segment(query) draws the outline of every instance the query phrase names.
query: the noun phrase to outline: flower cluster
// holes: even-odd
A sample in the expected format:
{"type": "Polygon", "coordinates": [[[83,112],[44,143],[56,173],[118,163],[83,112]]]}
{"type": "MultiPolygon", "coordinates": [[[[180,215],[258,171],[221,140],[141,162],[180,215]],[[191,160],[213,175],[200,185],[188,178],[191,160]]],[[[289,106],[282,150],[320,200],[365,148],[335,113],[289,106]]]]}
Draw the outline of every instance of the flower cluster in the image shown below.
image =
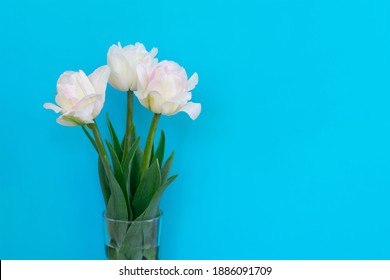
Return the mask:
{"type": "Polygon", "coordinates": [[[113,45],[109,48],[107,56],[107,65],[100,67],[88,76],[81,70],[77,72],[71,71],[64,72],[57,81],[57,94],[55,99],[58,106],[51,103],[45,103],[43,108],[50,109],[62,115],[56,121],[64,126],[74,126],[94,123],[94,119],[98,116],[104,104],[107,81],[113,87],[121,91],[134,91],[135,95],[143,106],[155,113],[170,116],[182,111],[187,113],[194,120],[199,116],[201,109],[201,104],[189,102],[192,97],[191,91],[198,84],[198,76],[196,72],[188,79],[185,69],[175,62],[166,60],[159,62],[155,57],[158,51],[155,47],[148,53],[143,44],[139,43],[122,47],[119,42],[118,45],[113,45]]]}
{"type": "Polygon", "coordinates": [[[58,124],[69,126],[81,126],[98,153],[98,170],[101,188],[106,207],[106,217],[112,221],[106,224],[110,238],[107,251],[110,259],[154,259],[157,253],[156,248],[149,248],[156,230],[136,222],[157,218],[160,214],[159,203],[164,191],[175,179],[177,175],[169,176],[173,158],[173,153],[164,161],[165,135],[162,130],[158,144],[154,146],[154,137],[161,115],[171,116],[179,112],[185,112],[194,120],[200,115],[201,104],[190,102],[193,90],[198,82],[198,76],[195,72],[189,79],[184,68],[175,62],[165,60],[160,62],[156,59],[157,49],[155,48],[148,52],[142,43],[122,47],[119,43],[110,47],[107,56],[107,65],[100,67],[88,76],[81,70],[77,72],[67,71],[60,76],[57,82],[57,93],[55,100],[57,104],[45,103],[43,107],[61,114],[57,119],[58,124]],[[107,115],[107,123],[112,141],[103,141],[95,119],[102,110],[105,100],[107,83],[118,90],[127,92],[127,100],[126,129],[122,141],[120,141],[107,115]],[[144,148],[139,147],[140,137],[137,137],[133,118],[133,99],[134,95],[141,104],[154,113],[144,148]],[[126,221],[124,225],[111,222],[115,220],[126,221]]]}

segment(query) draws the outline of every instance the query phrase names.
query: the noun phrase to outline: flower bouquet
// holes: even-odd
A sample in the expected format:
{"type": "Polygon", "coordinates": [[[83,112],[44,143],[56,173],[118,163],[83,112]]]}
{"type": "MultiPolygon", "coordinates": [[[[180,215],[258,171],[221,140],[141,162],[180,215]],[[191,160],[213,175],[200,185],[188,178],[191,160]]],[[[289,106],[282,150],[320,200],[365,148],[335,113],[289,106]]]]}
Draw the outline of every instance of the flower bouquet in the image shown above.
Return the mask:
{"type": "Polygon", "coordinates": [[[153,48],[149,53],[141,42],[123,47],[119,43],[110,47],[107,56],[107,65],[98,68],[88,76],[82,71],[66,71],[58,79],[55,100],[57,104],[45,103],[43,107],[61,114],[57,119],[58,123],[65,126],[81,126],[98,154],[98,170],[101,188],[106,208],[104,215],[106,239],[106,254],[109,259],[158,259],[158,248],[159,224],[161,213],[159,205],[163,193],[178,175],[169,176],[174,152],[164,162],[165,144],[165,136],[162,130],[157,146],[153,144],[160,116],[163,115],[170,116],[182,111],[187,113],[194,121],[201,112],[201,104],[189,102],[192,97],[191,92],[199,81],[196,72],[188,79],[185,69],[174,61],[156,61],[157,48],[153,48]],[[96,120],[104,105],[107,82],[116,89],[127,93],[127,103],[126,126],[124,138],[120,141],[107,114],[107,124],[111,139],[103,141],[96,120]],[[142,105],[154,113],[144,148],[140,147],[140,138],[137,134],[133,120],[133,101],[134,95],[142,105]]]}

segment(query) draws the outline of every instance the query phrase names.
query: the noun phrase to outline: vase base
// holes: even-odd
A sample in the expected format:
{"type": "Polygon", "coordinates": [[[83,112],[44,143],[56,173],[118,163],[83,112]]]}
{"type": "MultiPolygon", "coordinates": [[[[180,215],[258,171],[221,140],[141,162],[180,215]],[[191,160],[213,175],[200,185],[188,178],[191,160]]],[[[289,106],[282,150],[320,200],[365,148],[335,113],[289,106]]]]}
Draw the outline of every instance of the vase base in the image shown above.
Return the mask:
{"type": "Polygon", "coordinates": [[[119,248],[116,248],[105,245],[105,252],[108,260],[158,260],[158,255],[159,247],[141,248],[129,249],[123,250],[119,250],[119,248]]]}

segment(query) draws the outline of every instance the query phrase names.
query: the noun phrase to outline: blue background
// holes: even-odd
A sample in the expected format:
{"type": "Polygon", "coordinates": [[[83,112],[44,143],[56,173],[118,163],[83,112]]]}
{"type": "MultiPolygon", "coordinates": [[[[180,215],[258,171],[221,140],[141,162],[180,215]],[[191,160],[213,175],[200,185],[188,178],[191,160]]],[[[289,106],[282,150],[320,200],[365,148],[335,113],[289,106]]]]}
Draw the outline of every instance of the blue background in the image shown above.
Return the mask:
{"type": "MultiPolygon", "coordinates": [[[[193,101],[202,103],[203,111],[195,122],[183,113],[162,119],[159,126],[167,132],[167,151],[175,150],[176,155],[173,170],[181,175],[163,196],[162,207],[164,214],[161,259],[390,259],[390,176],[390,34],[390,1],[273,0],[187,1],[174,0],[158,1],[36,1],[3,1],[0,5],[0,89],[1,160],[0,203],[0,259],[104,259],[101,213],[104,207],[97,176],[96,154],[80,128],[63,127],[55,123],[56,114],[41,108],[44,102],[53,102],[57,78],[63,71],[82,69],[89,73],[106,62],[107,48],[119,41],[124,45],[140,41],[148,48],[159,47],[158,58],[175,60],[185,67],[189,75],[196,71],[200,75],[199,84],[193,92],[193,101]]],[[[125,94],[108,87],[105,111],[109,111],[114,125],[122,136],[125,117],[125,94]]],[[[152,115],[137,102],[135,111],[138,130],[144,142],[152,115]]],[[[103,115],[98,118],[101,127],[105,127],[103,115]]]]}

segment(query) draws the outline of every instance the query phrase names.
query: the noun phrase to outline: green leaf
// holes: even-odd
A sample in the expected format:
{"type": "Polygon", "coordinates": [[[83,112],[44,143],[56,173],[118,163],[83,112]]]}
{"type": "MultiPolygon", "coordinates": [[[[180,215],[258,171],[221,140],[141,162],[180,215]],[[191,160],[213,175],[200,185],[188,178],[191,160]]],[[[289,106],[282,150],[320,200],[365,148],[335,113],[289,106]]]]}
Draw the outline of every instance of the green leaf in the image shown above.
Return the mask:
{"type": "Polygon", "coordinates": [[[135,248],[135,249],[130,248],[123,250],[122,248],[124,247],[121,247],[122,251],[121,249],[118,254],[119,258],[117,259],[122,260],[143,260],[143,249],[139,248],[135,248]]]}
{"type": "Polygon", "coordinates": [[[138,187],[134,197],[132,205],[133,209],[134,217],[138,217],[139,215],[143,213],[150,203],[154,194],[159,188],[161,184],[161,175],[159,165],[157,159],[146,171],[138,187]]]}
{"type": "Polygon", "coordinates": [[[130,183],[131,197],[134,197],[140,183],[141,178],[141,169],[143,157],[143,152],[139,145],[132,160],[131,166],[130,179],[130,183]]]}
{"type": "Polygon", "coordinates": [[[106,174],[107,176],[110,188],[111,194],[110,198],[108,202],[106,214],[108,218],[123,220],[127,220],[128,217],[126,204],[125,197],[120,186],[116,180],[116,179],[111,169],[109,169],[109,174],[106,174]]]}
{"type": "Polygon", "coordinates": [[[156,259],[157,255],[159,231],[159,220],[144,222],[146,221],[138,221],[132,222],[120,247],[117,255],[119,258],[132,259],[156,259]]]}
{"type": "Polygon", "coordinates": [[[122,167],[120,163],[119,159],[114,149],[114,148],[110,142],[106,140],[106,143],[107,145],[111,156],[112,162],[114,169],[114,174],[117,181],[121,187],[124,192],[125,193],[126,193],[124,187],[124,179],[122,167]]]}
{"type": "Polygon", "coordinates": [[[131,223],[131,224],[127,231],[125,238],[124,238],[118,251],[118,257],[124,259],[136,259],[141,260],[142,258],[143,234],[142,227],[143,227],[142,223],[140,223],[134,222],[136,223],[131,223]]]}
{"type": "Polygon", "coordinates": [[[158,256],[158,247],[150,247],[152,248],[144,249],[143,252],[143,258],[141,259],[146,260],[157,260],[158,256]]]}
{"type": "Polygon", "coordinates": [[[97,152],[98,150],[96,144],[96,142],[89,132],[88,131],[84,126],[81,126],[83,130],[87,136],[94,147],[97,152]]]}
{"type": "Polygon", "coordinates": [[[114,149],[120,162],[122,161],[123,152],[122,149],[121,145],[119,141],[109,117],[108,112],[106,116],[107,118],[107,123],[110,134],[114,149]]]}
{"type": "Polygon", "coordinates": [[[149,161],[149,163],[148,168],[152,163],[153,161],[152,160],[154,157],[154,142],[152,145],[151,153],[149,161]]]}
{"type": "Polygon", "coordinates": [[[113,147],[110,142],[106,140],[106,143],[109,149],[109,150],[112,160],[114,171],[114,175],[122,191],[125,198],[126,204],[126,209],[131,209],[130,204],[130,200],[127,199],[128,196],[125,183],[124,178],[122,167],[113,147]]]}
{"type": "MultiPolygon", "coordinates": [[[[125,221],[128,221],[128,211],[125,197],[120,186],[116,180],[111,168],[109,168],[107,176],[109,182],[111,193],[110,197],[107,204],[106,215],[109,219],[125,221]]],[[[120,223],[115,221],[107,222],[108,230],[109,234],[111,238],[111,242],[114,246],[120,245],[125,237],[127,230],[127,223],[120,223]]]]}
{"type": "Polygon", "coordinates": [[[157,158],[159,162],[160,166],[162,166],[163,162],[165,146],[165,135],[163,130],[162,129],[158,146],[157,147],[156,151],[153,157],[151,162],[155,162],[153,161],[157,158]]]}
{"type": "Polygon", "coordinates": [[[132,198],[131,189],[130,183],[132,162],[135,154],[137,150],[140,139],[140,137],[138,137],[127,154],[124,161],[122,166],[124,181],[126,192],[126,196],[129,213],[129,219],[130,221],[133,217],[132,210],[130,206],[131,198],[132,198]]]}
{"type": "Polygon", "coordinates": [[[158,216],[160,212],[159,209],[159,204],[162,196],[167,187],[177,178],[178,174],[172,176],[164,183],[162,185],[154,194],[146,210],[136,219],[139,220],[143,220],[152,219],[158,216]]]}
{"type": "Polygon", "coordinates": [[[99,155],[98,162],[98,171],[100,182],[101,187],[106,207],[111,193],[108,179],[101,160],[100,156],[99,155]]]}
{"type": "MultiPolygon", "coordinates": [[[[141,168],[143,157],[143,153],[142,148],[138,146],[136,150],[135,154],[130,165],[129,164],[130,170],[131,168],[130,175],[126,178],[130,178],[130,184],[129,189],[130,187],[130,197],[134,197],[136,190],[139,185],[140,178],[141,174],[141,168]]],[[[136,139],[136,133],[135,131],[136,129],[134,124],[132,124],[130,133],[131,137],[130,136],[131,144],[132,148],[136,141],[140,142],[139,141],[138,136],[136,139]]],[[[125,171],[126,169],[124,165],[125,158],[122,159],[122,164],[125,177],[127,172],[125,171]]],[[[123,150],[125,139],[125,137],[123,137],[121,145],[123,150]]]]}
{"type": "Polygon", "coordinates": [[[136,141],[134,143],[131,147],[129,151],[125,157],[125,158],[122,164],[122,168],[124,172],[124,176],[126,176],[127,171],[129,171],[129,167],[131,167],[131,161],[138,148],[139,143],[140,141],[140,137],[137,137],[136,141]]]}
{"type": "Polygon", "coordinates": [[[133,145],[135,143],[136,139],[136,132],[135,125],[133,124],[131,125],[130,136],[131,136],[130,139],[130,144],[133,145]]]}
{"type": "Polygon", "coordinates": [[[162,179],[162,183],[164,183],[167,179],[169,175],[171,168],[174,156],[174,152],[172,152],[170,156],[167,160],[162,167],[161,171],[162,179]]]}
{"type": "Polygon", "coordinates": [[[112,247],[106,245],[105,248],[106,254],[109,260],[116,260],[118,259],[117,254],[116,248],[112,247]]]}

